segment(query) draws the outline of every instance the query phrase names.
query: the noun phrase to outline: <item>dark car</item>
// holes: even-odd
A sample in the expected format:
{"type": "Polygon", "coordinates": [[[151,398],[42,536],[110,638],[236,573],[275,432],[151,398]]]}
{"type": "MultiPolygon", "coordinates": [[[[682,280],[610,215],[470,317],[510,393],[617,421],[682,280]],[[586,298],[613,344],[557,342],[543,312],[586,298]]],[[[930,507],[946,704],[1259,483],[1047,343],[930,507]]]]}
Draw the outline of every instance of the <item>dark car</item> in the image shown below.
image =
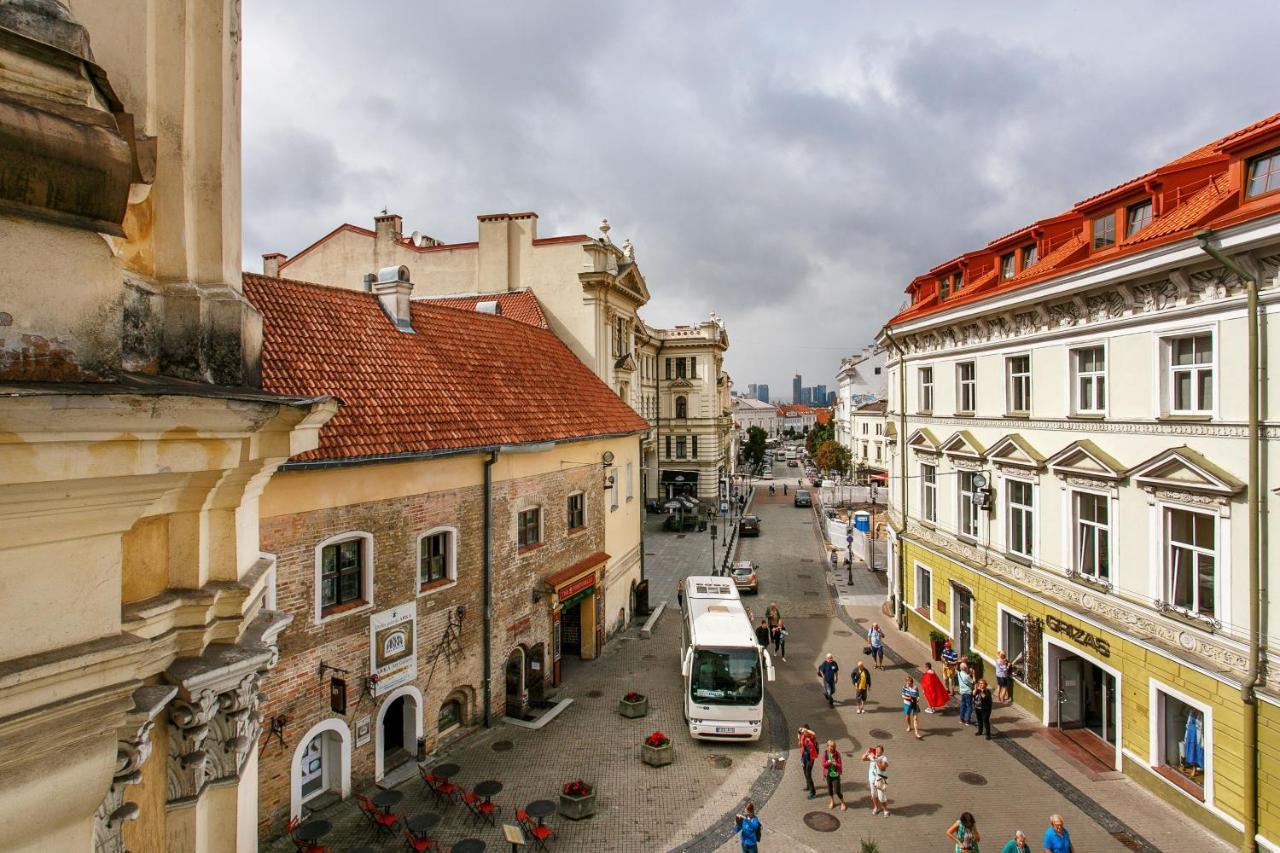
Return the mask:
{"type": "Polygon", "coordinates": [[[758,517],[751,515],[747,515],[740,518],[738,531],[740,536],[760,536],[760,525],[758,517]]]}
{"type": "Polygon", "coordinates": [[[797,489],[795,493],[794,502],[794,507],[812,507],[812,500],[810,492],[806,490],[797,489]]]}

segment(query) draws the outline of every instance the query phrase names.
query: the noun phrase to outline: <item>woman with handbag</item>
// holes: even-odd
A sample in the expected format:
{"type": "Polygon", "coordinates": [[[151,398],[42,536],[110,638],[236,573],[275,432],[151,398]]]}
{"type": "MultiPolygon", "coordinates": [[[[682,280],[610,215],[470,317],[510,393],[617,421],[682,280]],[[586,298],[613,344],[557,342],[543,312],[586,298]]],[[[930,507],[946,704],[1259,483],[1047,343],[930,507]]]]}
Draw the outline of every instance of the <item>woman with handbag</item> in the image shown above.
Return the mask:
{"type": "Polygon", "coordinates": [[[843,798],[841,787],[842,760],[834,740],[828,740],[822,761],[823,772],[828,786],[829,804],[829,809],[833,809],[838,799],[842,812],[847,808],[843,798]]]}
{"type": "Polygon", "coordinates": [[[980,834],[976,828],[976,820],[970,812],[964,812],[954,824],[946,832],[947,836],[955,845],[955,853],[980,853],[979,848],[980,834]]]}

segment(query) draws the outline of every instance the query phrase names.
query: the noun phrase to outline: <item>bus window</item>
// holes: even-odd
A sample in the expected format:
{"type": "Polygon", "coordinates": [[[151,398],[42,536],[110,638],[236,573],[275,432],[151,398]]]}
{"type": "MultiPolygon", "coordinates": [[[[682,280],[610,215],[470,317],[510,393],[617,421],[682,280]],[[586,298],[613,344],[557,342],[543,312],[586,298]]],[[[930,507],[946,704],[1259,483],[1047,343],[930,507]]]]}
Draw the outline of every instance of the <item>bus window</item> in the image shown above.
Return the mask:
{"type": "Polygon", "coordinates": [[[752,705],[762,702],[762,685],[759,652],[755,649],[716,649],[700,648],[695,650],[690,686],[692,699],[696,702],[707,704],[752,705]]]}

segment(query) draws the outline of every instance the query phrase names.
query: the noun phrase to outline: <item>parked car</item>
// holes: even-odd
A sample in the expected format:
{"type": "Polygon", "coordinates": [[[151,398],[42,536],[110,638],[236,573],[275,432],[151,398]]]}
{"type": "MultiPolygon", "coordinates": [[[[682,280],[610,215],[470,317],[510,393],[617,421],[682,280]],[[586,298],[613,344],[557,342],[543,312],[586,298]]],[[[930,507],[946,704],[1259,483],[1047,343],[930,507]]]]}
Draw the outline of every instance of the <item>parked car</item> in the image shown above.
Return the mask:
{"type": "Polygon", "coordinates": [[[738,590],[758,595],[758,574],[756,565],[750,561],[734,562],[730,570],[730,574],[738,590]]]}
{"type": "Polygon", "coordinates": [[[744,537],[749,536],[754,536],[758,537],[760,534],[760,528],[759,517],[752,515],[745,515],[740,519],[738,532],[740,536],[744,537]]]}
{"type": "Polygon", "coordinates": [[[771,469],[766,468],[762,474],[762,478],[766,480],[773,480],[773,473],[771,469]]]}
{"type": "Polygon", "coordinates": [[[796,459],[792,459],[787,461],[787,467],[792,468],[800,467],[796,459]]]}
{"type": "Polygon", "coordinates": [[[794,502],[794,507],[812,507],[812,500],[810,492],[806,490],[797,489],[795,493],[794,502]]]}

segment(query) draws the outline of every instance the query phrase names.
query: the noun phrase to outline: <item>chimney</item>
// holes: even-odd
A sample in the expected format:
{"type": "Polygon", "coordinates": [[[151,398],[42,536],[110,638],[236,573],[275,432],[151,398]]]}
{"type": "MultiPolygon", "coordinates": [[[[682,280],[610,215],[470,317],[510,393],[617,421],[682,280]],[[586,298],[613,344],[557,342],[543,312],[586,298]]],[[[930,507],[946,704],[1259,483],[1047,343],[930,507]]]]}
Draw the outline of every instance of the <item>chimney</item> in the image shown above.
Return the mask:
{"type": "Polygon", "coordinates": [[[272,278],[280,278],[280,269],[282,262],[288,258],[285,254],[277,252],[263,254],[263,275],[272,278]]]}
{"type": "Polygon", "coordinates": [[[384,311],[393,321],[398,329],[403,332],[412,333],[410,310],[412,287],[407,266],[391,266],[380,269],[372,286],[372,291],[377,297],[384,311]]]}
{"type": "Polygon", "coordinates": [[[373,265],[373,269],[379,269],[398,264],[399,259],[397,253],[398,244],[402,237],[402,216],[384,213],[374,217],[375,229],[375,235],[373,265]]]}
{"type": "Polygon", "coordinates": [[[489,300],[487,301],[479,301],[476,305],[476,312],[494,315],[501,315],[501,304],[496,300],[489,300]]]}

